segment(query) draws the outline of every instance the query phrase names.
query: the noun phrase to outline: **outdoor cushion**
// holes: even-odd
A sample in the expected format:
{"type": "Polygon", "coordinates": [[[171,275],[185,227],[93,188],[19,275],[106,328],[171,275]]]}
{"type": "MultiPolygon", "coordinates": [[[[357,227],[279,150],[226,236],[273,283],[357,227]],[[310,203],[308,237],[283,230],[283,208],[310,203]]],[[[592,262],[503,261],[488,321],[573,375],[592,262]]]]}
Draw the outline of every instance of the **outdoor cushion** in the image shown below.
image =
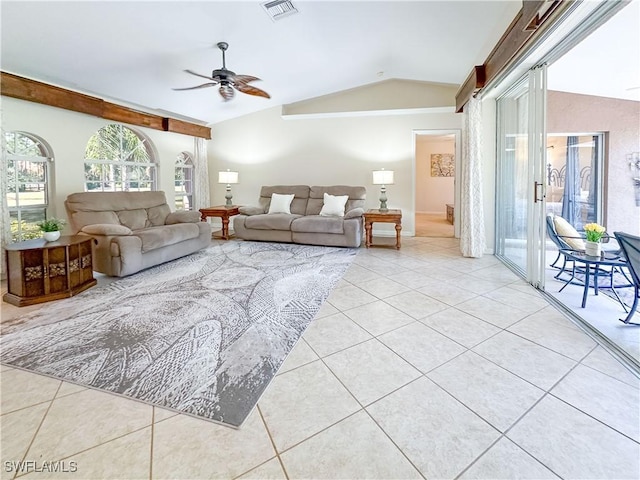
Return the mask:
{"type": "Polygon", "coordinates": [[[585,245],[584,241],[576,229],[570,224],[562,217],[558,216],[554,216],[554,225],[557,233],[572,249],[577,250],[585,250],[585,245]]]}

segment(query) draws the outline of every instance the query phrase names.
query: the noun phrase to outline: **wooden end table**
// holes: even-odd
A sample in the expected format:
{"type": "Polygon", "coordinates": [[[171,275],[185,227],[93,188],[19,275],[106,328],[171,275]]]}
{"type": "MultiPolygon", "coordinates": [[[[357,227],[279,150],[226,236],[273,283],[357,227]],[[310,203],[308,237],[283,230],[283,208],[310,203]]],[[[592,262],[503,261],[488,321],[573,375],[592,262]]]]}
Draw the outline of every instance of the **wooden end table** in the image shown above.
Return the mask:
{"type": "Polygon", "coordinates": [[[43,239],[36,239],[10,244],[6,248],[8,291],[3,297],[4,301],[20,307],[70,297],[79,293],[97,284],[93,276],[92,244],[96,240],[87,235],[76,235],[74,236],[62,236],[56,241],[48,242],[43,239]]]}
{"type": "Polygon", "coordinates": [[[222,228],[221,233],[218,237],[214,232],[214,238],[220,238],[227,240],[232,237],[229,233],[229,223],[230,217],[239,214],[239,206],[235,205],[229,206],[221,205],[201,209],[199,210],[201,214],[201,221],[206,222],[208,217],[222,218],[222,228]]]}
{"type": "Polygon", "coordinates": [[[369,209],[364,213],[365,237],[366,247],[374,246],[372,240],[372,224],[375,222],[394,223],[396,232],[396,242],[395,249],[401,249],[401,223],[402,213],[400,209],[390,209],[386,211],[381,211],[378,209],[369,209]]]}
{"type": "Polygon", "coordinates": [[[454,224],[454,205],[452,204],[446,204],[446,217],[449,223],[454,224]]]}

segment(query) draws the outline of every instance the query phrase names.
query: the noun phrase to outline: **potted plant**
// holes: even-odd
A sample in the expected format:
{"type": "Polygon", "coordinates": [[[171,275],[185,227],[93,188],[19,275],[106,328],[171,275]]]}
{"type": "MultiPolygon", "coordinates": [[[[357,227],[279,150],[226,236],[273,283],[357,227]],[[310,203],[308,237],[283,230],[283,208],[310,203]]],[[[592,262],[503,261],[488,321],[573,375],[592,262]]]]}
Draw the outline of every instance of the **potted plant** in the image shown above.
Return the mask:
{"type": "Polygon", "coordinates": [[[43,221],[37,224],[40,229],[43,233],[44,239],[49,242],[58,240],[61,234],[60,232],[66,222],[61,219],[52,218],[43,221]]]}
{"type": "Polygon", "coordinates": [[[605,232],[605,228],[597,223],[590,223],[583,226],[586,234],[585,251],[586,255],[595,256],[601,256],[601,243],[600,243],[605,232]]]}

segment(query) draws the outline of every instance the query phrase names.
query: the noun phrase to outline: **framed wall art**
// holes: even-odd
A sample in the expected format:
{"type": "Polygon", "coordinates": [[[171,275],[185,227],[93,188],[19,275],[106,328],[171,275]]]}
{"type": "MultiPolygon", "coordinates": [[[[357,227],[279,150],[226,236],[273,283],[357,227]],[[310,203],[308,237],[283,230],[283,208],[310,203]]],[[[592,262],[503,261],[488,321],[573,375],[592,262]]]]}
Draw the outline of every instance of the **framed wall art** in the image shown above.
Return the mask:
{"type": "Polygon", "coordinates": [[[446,154],[431,154],[431,177],[453,177],[455,173],[455,167],[454,154],[446,154]]]}

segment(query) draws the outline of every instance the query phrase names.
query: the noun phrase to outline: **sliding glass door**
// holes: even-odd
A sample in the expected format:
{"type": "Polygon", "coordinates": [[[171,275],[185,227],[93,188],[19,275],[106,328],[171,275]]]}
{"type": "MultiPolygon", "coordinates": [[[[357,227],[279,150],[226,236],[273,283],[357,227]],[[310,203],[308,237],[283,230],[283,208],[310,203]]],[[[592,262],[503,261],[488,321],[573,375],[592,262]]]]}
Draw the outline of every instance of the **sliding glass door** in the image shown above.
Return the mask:
{"type": "Polygon", "coordinates": [[[542,288],[544,277],[544,198],[546,185],[544,153],[546,149],[545,127],[546,67],[543,65],[530,70],[527,76],[516,83],[498,98],[497,105],[498,128],[496,247],[496,254],[522,274],[532,284],[542,288]]]}

